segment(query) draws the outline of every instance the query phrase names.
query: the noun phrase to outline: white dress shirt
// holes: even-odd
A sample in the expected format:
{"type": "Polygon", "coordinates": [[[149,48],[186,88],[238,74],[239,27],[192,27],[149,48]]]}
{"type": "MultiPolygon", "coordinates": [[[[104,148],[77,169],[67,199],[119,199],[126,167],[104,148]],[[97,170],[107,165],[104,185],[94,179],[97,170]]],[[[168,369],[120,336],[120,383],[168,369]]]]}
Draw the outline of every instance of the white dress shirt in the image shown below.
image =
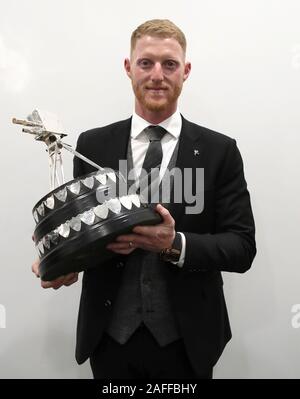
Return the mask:
{"type": "MultiPolygon", "coordinates": [[[[133,112],[131,128],[131,142],[132,152],[134,171],[136,179],[139,177],[143,164],[148,147],[150,142],[147,135],[144,131],[144,129],[152,124],[142,118],[133,112]]],[[[159,176],[161,180],[166,170],[171,158],[179,138],[182,126],[182,119],[179,111],[178,110],[167,119],[158,124],[163,127],[167,132],[161,140],[163,155],[159,176]]],[[[178,262],[172,262],[179,267],[183,266],[185,255],[186,241],[184,233],[178,233],[181,235],[182,243],[182,248],[180,258],[178,262]]]]}

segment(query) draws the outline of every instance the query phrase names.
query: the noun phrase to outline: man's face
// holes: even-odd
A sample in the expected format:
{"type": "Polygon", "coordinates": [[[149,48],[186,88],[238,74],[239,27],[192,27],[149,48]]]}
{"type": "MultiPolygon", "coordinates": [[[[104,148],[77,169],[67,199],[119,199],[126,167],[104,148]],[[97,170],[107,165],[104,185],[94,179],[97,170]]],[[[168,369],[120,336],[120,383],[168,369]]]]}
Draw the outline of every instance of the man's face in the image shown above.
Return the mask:
{"type": "Polygon", "coordinates": [[[190,63],[185,63],[185,56],[182,48],[175,38],[160,38],[148,36],[144,36],[136,41],[136,45],[131,55],[131,59],[125,59],[125,69],[132,82],[132,86],[135,94],[137,111],[164,112],[174,112],[176,109],[177,101],[182,89],[183,83],[187,78],[191,68],[190,63]]]}

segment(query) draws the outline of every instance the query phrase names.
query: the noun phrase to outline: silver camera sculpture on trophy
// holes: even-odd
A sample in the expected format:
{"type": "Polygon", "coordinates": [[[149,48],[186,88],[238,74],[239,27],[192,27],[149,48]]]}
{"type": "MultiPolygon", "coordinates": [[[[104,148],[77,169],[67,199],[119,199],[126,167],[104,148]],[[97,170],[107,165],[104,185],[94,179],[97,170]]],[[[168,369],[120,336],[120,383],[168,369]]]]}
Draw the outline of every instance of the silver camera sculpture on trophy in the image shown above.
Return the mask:
{"type": "Polygon", "coordinates": [[[13,123],[23,125],[22,131],[34,135],[36,141],[41,141],[46,144],[49,157],[50,192],[38,201],[32,211],[36,224],[33,237],[40,260],[40,275],[42,280],[52,280],[60,276],[73,272],[77,272],[101,266],[117,254],[106,249],[106,245],[114,240],[118,235],[129,233],[135,225],[151,225],[159,223],[161,219],[160,215],[150,206],[141,201],[138,193],[118,196],[117,186],[121,178],[126,184],[127,178],[117,171],[99,166],[62,141],[66,135],[59,120],[52,114],[35,109],[25,120],[13,119],[13,123]],[[63,149],[93,166],[97,170],[87,175],[65,182],[63,169],[62,154],[63,149]],[[109,197],[110,192],[115,194],[109,197]]]}

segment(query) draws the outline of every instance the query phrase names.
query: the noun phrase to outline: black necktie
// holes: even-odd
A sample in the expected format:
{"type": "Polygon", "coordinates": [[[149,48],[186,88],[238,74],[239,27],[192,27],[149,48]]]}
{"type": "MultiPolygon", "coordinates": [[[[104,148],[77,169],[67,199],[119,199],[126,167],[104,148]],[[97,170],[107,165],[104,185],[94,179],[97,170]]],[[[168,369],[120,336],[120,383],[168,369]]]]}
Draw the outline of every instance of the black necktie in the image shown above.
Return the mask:
{"type": "Polygon", "coordinates": [[[151,172],[151,168],[160,168],[161,163],[163,154],[162,149],[161,140],[167,131],[160,126],[149,126],[144,130],[147,135],[149,139],[150,143],[147,150],[142,168],[147,172],[147,174],[151,172]]]}
{"type": "Polygon", "coordinates": [[[147,178],[148,194],[148,202],[152,202],[150,196],[151,186],[152,188],[153,192],[157,191],[159,184],[158,185],[159,179],[159,171],[161,164],[163,155],[161,141],[162,138],[167,132],[163,127],[159,126],[154,126],[150,125],[144,130],[147,135],[149,139],[150,143],[147,150],[142,168],[142,172],[140,176],[141,180],[140,181],[142,189],[145,189],[145,181],[147,174],[150,179],[151,168],[156,168],[156,174],[151,175],[152,180],[149,182],[147,178]]]}

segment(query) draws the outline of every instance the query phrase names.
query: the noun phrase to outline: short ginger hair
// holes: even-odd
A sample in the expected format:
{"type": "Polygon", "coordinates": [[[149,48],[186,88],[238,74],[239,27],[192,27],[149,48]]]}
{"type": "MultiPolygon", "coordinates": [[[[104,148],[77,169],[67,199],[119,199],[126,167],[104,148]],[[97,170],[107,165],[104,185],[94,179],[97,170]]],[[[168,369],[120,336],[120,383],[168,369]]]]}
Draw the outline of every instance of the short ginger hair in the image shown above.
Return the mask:
{"type": "Polygon", "coordinates": [[[183,50],[184,54],[186,53],[186,39],[184,34],[174,23],[167,19],[152,19],[154,20],[149,20],[145,22],[136,28],[133,32],[131,36],[131,54],[134,49],[136,45],[137,40],[144,36],[149,36],[161,38],[174,38],[179,43],[183,50]]]}

